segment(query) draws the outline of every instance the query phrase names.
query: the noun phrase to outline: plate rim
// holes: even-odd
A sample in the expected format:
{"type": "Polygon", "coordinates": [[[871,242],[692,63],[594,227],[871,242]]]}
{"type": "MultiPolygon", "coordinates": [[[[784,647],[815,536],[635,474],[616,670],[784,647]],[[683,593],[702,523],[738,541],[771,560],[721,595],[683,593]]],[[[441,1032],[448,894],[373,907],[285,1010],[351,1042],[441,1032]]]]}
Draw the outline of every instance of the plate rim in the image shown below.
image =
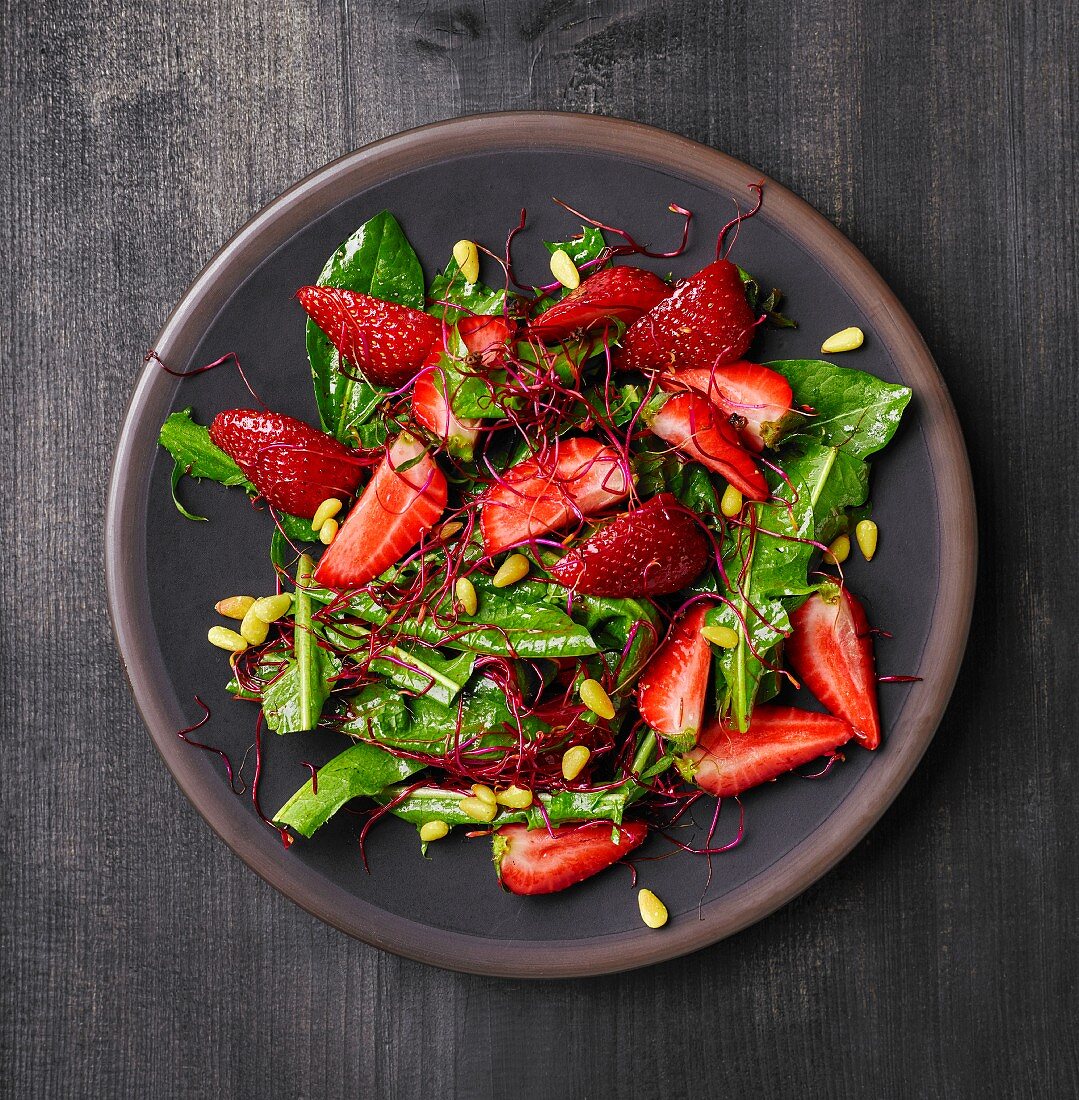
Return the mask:
{"type": "Polygon", "coordinates": [[[175,736],[187,719],[167,679],[152,624],[135,609],[148,606],[145,510],[150,470],[136,461],[156,440],[160,417],[179,384],[149,363],[142,370],[125,412],[111,468],[105,519],[105,568],[109,615],[124,671],[151,739],[179,787],[201,816],[248,867],[301,908],[355,938],[414,960],[467,973],[519,978],[563,978],[615,973],[666,961],[712,945],[778,910],[819,880],[860,842],[904,788],[942,720],[963,660],[972,612],[977,568],[977,527],[972,478],[959,421],[942,377],[918,329],[877,270],[835,225],[783,185],[729,155],[668,131],[612,116],[538,111],[513,111],[463,116],[416,127],[363,146],[312,172],[255,213],[213,256],[177,302],[153,346],[164,359],[186,361],[201,335],[251,272],[304,225],[377,182],[461,154],[517,149],[575,149],[621,157],[734,193],[763,179],[771,220],[827,265],[846,291],[873,322],[875,334],[918,395],[920,428],[926,440],[937,494],[940,543],[938,604],[920,661],[937,671],[904,706],[887,755],[866,773],[816,830],[740,886],[705,906],[711,920],[681,922],[658,934],[645,928],[572,940],[494,940],[433,927],[381,909],[343,889],[288,854],[221,784],[204,754],[194,753],[175,736]],[[943,501],[948,502],[948,524],[940,522],[943,501]]]}

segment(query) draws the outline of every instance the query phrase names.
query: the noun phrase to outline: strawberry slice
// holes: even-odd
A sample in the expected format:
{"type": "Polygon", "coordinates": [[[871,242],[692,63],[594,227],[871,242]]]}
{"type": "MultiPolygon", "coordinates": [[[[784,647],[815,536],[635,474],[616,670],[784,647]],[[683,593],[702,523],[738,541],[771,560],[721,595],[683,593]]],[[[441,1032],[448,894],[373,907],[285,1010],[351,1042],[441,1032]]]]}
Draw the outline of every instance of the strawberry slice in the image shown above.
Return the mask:
{"type": "Polygon", "coordinates": [[[652,272],[633,267],[623,266],[603,269],[589,276],[572,292],[531,322],[530,333],[545,341],[562,341],[573,335],[618,320],[630,326],[671,293],[671,287],[652,272]]]}
{"type": "Polygon", "coordinates": [[[737,267],[729,261],[718,259],[678,285],[671,294],[630,326],[623,338],[619,366],[626,369],[659,370],[711,367],[741,359],[752,343],[757,319],[749,307],[737,267]]]}
{"type": "Polygon", "coordinates": [[[711,648],[700,632],[710,605],[703,602],[694,605],[674,624],[666,639],[651,659],[640,679],[637,690],[640,714],[650,727],[670,739],[698,732],[702,722],[712,659],[711,648]]]}
{"type": "Polygon", "coordinates": [[[586,516],[596,514],[628,496],[630,481],[618,451],[589,438],[582,437],[560,441],[548,451],[523,461],[509,470],[479,497],[481,527],[486,554],[492,555],[553,530],[562,528],[586,516]]]}
{"type": "Polygon", "coordinates": [[[645,840],[649,828],[642,822],[627,822],[617,825],[609,821],[599,821],[580,825],[566,825],[554,829],[553,834],[544,828],[529,829],[523,824],[506,825],[497,830],[493,837],[493,855],[496,871],[503,887],[518,895],[536,895],[557,892],[593,876],[626,856],[645,840]],[[611,839],[616,829],[618,841],[611,839]]]}
{"type": "Polygon", "coordinates": [[[362,477],[363,467],[352,450],[332,437],[296,419],[281,413],[234,409],[219,413],[208,428],[211,441],[233,458],[261,495],[272,505],[288,513],[306,518],[313,517],[319,505],[329,497],[349,498],[356,490],[362,477]]]}
{"type": "Polygon", "coordinates": [[[790,411],[793,395],[789,382],[779,373],[759,364],[741,361],[708,368],[692,368],[660,377],[660,384],[664,389],[674,391],[687,388],[703,393],[722,410],[731,425],[735,427],[743,443],[758,453],[766,446],[775,446],[783,432],[785,418],[790,411]]]}
{"type": "Polygon", "coordinates": [[[710,401],[695,393],[685,392],[669,397],[658,410],[651,413],[647,423],[652,432],[686,455],[721,475],[748,499],[762,501],[769,498],[768,486],[751,454],[742,447],[734,430],[710,401]]]}
{"type": "MultiPolygon", "coordinates": [[[[481,420],[456,416],[446,395],[447,377],[440,369],[445,346],[441,338],[436,342],[415,382],[411,405],[412,419],[445,441],[451,455],[471,462],[481,420]]],[[[466,316],[458,322],[457,327],[467,352],[481,363],[496,362],[510,336],[509,326],[502,316],[466,316]]]]}
{"type": "Polygon", "coordinates": [[[834,751],[850,739],[853,731],[844,721],[829,715],[786,706],[762,705],[754,709],[748,730],[743,733],[720,722],[711,722],[701,733],[698,744],[687,756],[696,783],[701,789],[718,797],[733,796],[834,751]]]}
{"type": "Polygon", "coordinates": [[[868,749],[877,749],[881,739],[873,645],[864,608],[846,588],[831,585],[809,598],[791,617],[792,632],[785,645],[785,651],[795,673],[829,711],[851,725],[861,744],[868,749]]]}
{"type": "Polygon", "coordinates": [[[296,293],[301,305],[346,361],[360,370],[372,384],[398,387],[412,379],[421,368],[441,332],[440,323],[434,318],[418,310],[355,292],[327,286],[305,286],[296,293]]]}
{"type": "Polygon", "coordinates": [[[403,433],[392,445],[363,494],[347,516],[336,537],[321,557],[313,575],[318,583],[338,590],[358,587],[368,583],[401,559],[440,518],[447,504],[447,481],[420,443],[403,433]]]}
{"type": "Polygon", "coordinates": [[[550,576],[559,583],[585,595],[617,597],[650,596],[673,593],[694,580],[704,568],[710,556],[710,545],[696,516],[670,494],[665,493],[654,497],[638,508],[613,519],[550,568],[550,576]]]}

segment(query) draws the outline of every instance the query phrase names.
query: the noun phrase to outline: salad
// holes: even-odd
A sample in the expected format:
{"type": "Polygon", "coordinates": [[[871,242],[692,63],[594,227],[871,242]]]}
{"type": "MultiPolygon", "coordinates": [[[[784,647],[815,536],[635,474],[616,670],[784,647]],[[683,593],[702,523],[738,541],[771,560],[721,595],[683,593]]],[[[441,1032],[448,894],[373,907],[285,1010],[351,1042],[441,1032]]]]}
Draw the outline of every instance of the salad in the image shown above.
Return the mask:
{"type": "MultiPolygon", "coordinates": [[[[525,214],[499,253],[459,240],[446,267],[426,286],[419,258],[391,212],[371,217],[330,257],[316,283],[299,288],[319,426],[261,407],[223,410],[202,426],[188,408],[168,416],[159,439],[173,457],[176,506],[184,474],[237,487],[269,509],[276,524],[268,552],[277,583],[263,595],[222,595],[208,641],[228,652],[231,695],[256,707],[254,807],[289,843],[310,837],[344,806],[364,811],[361,837],[388,814],[415,825],[423,851],[455,829],[489,838],[497,881],[516,894],[543,894],[567,888],[622,860],[654,833],[687,850],[713,854],[735,845],[711,843],[721,801],[819,760],[827,770],[849,752],[881,745],[876,682],[875,669],[872,635],[862,604],[844,583],[842,564],[854,545],[871,560],[879,537],[868,506],[869,458],[890,441],[912,394],[906,388],[821,358],[755,363],[751,350],[761,326],[794,324],[777,311],[780,298],[728,258],[730,233],[761,204],[720,231],[715,261],[685,278],[664,278],[632,259],[677,257],[685,249],[692,214],[680,207],[682,244],[666,253],[647,250],[629,234],[565,208],[583,223],[575,236],[547,244],[554,282],[534,289],[516,280],[511,251],[525,214]],[[267,730],[281,736],[318,728],[335,754],[269,816],[257,798],[267,730]],[[707,841],[695,848],[678,838],[680,819],[702,798],[712,819],[707,841]],[[806,687],[825,709],[805,710],[784,698],[791,687],[806,687]],[[494,286],[480,281],[480,258],[501,275],[494,286]]],[[[668,919],[662,900],[641,889],[641,918],[655,928],[668,919]]],[[[853,327],[824,342],[823,355],[855,350],[863,334],[853,327]]]]}

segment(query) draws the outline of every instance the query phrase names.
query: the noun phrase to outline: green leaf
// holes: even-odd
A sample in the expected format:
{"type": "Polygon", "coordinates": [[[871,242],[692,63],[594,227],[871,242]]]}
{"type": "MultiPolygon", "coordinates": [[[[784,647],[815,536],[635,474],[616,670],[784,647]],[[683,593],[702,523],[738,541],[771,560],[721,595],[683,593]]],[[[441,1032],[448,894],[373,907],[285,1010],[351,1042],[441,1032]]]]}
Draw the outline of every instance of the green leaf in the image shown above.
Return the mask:
{"type": "Polygon", "coordinates": [[[618,671],[618,681],[614,690],[622,690],[634,683],[640,674],[664,633],[661,616],[651,601],[628,598],[595,597],[579,594],[574,597],[573,614],[588,630],[600,648],[612,672],[618,671]]]}
{"type": "MultiPolygon", "coordinates": [[[[318,280],[318,285],[330,286],[362,293],[417,309],[424,309],[424,281],[419,259],[394,216],[385,210],[367,221],[338,248],[327,262],[318,280]]],[[[346,364],[348,374],[342,373],[339,355],[326,336],[312,320],[307,321],[307,346],[319,411],[324,429],[343,442],[351,441],[353,429],[371,418],[385,391],[364,381],[356,381],[356,367],[346,364]]]]}
{"type": "Polygon", "coordinates": [[[739,636],[739,644],[732,649],[723,649],[718,655],[717,664],[727,691],[724,710],[728,706],[739,730],[747,729],[761,679],[769,672],[764,660],[790,632],[790,623],[785,604],[779,600],[754,597],[749,601],[739,598],[734,600],[745,621],[752,644],[747,641],[746,633],[733,609],[725,603],[708,611],[706,618],[708,625],[722,625],[735,630],[739,636]]]}
{"type": "Polygon", "coordinates": [[[332,679],[339,670],[339,663],[318,644],[312,623],[312,603],[307,587],[314,565],[309,555],[303,554],[299,559],[296,570],[296,584],[293,603],[294,641],[294,657],[286,659],[289,667],[263,693],[262,704],[267,723],[275,732],[281,734],[311,730],[317,726],[323,707],[331,691],[332,679]]]}
{"type": "Polygon", "coordinates": [[[828,446],[839,448],[856,458],[866,458],[883,448],[894,435],[911,396],[910,388],[885,382],[864,372],[838,366],[822,360],[784,360],[765,364],[788,379],[793,389],[795,408],[807,405],[815,412],[785,438],[789,441],[807,439],[828,446]]]}
{"type": "Polygon", "coordinates": [[[233,459],[210,440],[208,428],[193,421],[191,407],[169,414],[159,431],[159,442],[173,458],[175,463],[172,478],[173,501],[186,518],[202,521],[206,518],[187,511],[179,501],[178,486],[184,474],[199,479],[206,478],[226,486],[240,486],[252,494],[257,491],[233,459]]]}
{"type": "Polygon", "coordinates": [[[850,454],[845,450],[804,440],[784,460],[784,468],[792,479],[806,486],[813,509],[815,540],[828,545],[846,526],[846,509],[864,504],[868,495],[869,466],[865,461],[850,454]]]}
{"type": "MultiPolygon", "coordinates": [[[[549,253],[553,254],[560,249],[566,252],[576,267],[580,268],[584,264],[596,259],[602,253],[606,246],[602,233],[598,228],[591,226],[582,226],[581,233],[567,240],[555,242],[545,241],[544,244],[549,253]]],[[[538,300],[534,308],[534,314],[543,313],[572,291],[564,287],[560,287],[538,300]]],[[[583,274],[584,278],[597,268],[593,267],[583,274]]]]}
{"type": "Polygon", "coordinates": [[[347,749],[317,771],[317,783],[307,781],[274,816],[274,824],[287,827],[308,838],[345,804],[354,798],[376,795],[392,784],[403,781],[423,767],[420,763],[394,756],[378,746],[361,742],[347,749]]]}
{"type": "Polygon", "coordinates": [[[507,307],[507,297],[505,289],[492,289],[479,282],[466,283],[455,260],[451,259],[445,270],[433,279],[428,295],[428,313],[452,324],[465,315],[492,315],[503,314],[507,307]]]}
{"type": "Polygon", "coordinates": [[[788,471],[788,482],[780,482],[774,493],[774,503],[751,505],[756,527],[754,536],[746,526],[737,530],[735,555],[731,561],[725,562],[729,576],[736,576],[742,569],[745,553],[751,545],[753,557],[751,568],[753,592],[762,596],[804,595],[816,588],[806,580],[809,564],[815,550],[811,540],[815,539],[815,515],[810,492],[802,481],[788,471]]]}

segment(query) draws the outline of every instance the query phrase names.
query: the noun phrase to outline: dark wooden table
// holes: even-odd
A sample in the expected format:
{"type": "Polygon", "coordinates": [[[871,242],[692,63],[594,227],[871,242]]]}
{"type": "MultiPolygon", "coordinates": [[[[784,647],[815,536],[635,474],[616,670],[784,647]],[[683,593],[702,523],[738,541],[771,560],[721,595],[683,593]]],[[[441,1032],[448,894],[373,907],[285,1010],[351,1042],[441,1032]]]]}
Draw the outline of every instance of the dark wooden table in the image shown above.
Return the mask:
{"type": "Polygon", "coordinates": [[[1076,1096],[1079,719],[1076,673],[1077,425],[1074,126],[1075,21],[1061,0],[1026,5],[795,0],[790,6],[678,2],[427,3],[113,0],[45,5],[8,0],[3,5],[2,247],[8,274],[0,335],[6,568],[0,573],[3,770],[0,1090],[14,1096],[740,1096],[1076,1096]],[[318,923],[265,886],[213,837],[171,782],[143,729],[122,677],[105,612],[100,531],[112,443],[143,354],[172,305],[214,250],[263,203],[330,158],[399,129],[462,113],[520,107],[612,113],[669,128],[745,159],[802,194],[860,245],[905,302],[938,358],[967,432],[981,511],[981,586],[969,653],[952,706],[923,765],[883,821],[839,868],[784,911],[705,953],[619,978],[536,985],[453,975],[379,953],[318,923]]]}

